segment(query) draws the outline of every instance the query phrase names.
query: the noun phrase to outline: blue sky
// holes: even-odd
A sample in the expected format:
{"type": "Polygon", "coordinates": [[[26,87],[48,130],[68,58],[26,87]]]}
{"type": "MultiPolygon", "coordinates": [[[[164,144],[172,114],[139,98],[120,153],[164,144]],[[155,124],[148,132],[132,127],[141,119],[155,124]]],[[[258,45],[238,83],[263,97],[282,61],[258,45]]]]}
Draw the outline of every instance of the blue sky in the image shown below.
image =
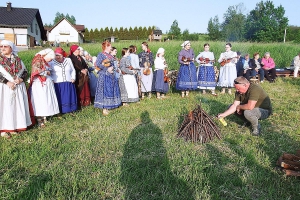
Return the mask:
{"type": "MultiPolygon", "coordinates": [[[[221,0],[213,0],[209,1],[199,0],[187,0],[183,1],[173,0],[153,0],[149,1],[133,0],[110,0],[106,1],[96,0],[85,0],[81,1],[61,0],[42,1],[32,0],[10,0],[12,7],[39,8],[44,25],[46,23],[53,23],[56,12],[72,15],[76,18],[77,24],[81,24],[90,29],[110,27],[117,28],[140,27],[157,26],[165,33],[169,30],[174,20],[177,20],[181,31],[188,29],[190,33],[206,33],[209,19],[218,15],[220,22],[223,22],[223,16],[229,6],[234,6],[243,3],[245,8],[244,14],[248,13],[255,8],[256,4],[261,1],[221,0]]],[[[275,7],[282,5],[286,11],[285,15],[289,20],[289,25],[293,25],[300,26],[299,12],[300,4],[300,0],[273,0],[275,7]]],[[[4,8],[9,0],[0,0],[0,6],[4,8]]]]}

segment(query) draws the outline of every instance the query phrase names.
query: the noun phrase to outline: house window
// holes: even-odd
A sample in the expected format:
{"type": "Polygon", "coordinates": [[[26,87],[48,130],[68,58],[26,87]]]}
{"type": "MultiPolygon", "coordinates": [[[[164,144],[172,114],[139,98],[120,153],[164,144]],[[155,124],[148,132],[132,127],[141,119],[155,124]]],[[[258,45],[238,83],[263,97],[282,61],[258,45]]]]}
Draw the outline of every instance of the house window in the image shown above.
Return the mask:
{"type": "Polygon", "coordinates": [[[38,27],[36,23],[35,25],[36,35],[38,35],[38,27]]]}
{"type": "Polygon", "coordinates": [[[33,23],[31,26],[31,31],[33,34],[33,23]]]}
{"type": "Polygon", "coordinates": [[[3,33],[0,33],[0,40],[4,40],[5,38],[3,33]]]}

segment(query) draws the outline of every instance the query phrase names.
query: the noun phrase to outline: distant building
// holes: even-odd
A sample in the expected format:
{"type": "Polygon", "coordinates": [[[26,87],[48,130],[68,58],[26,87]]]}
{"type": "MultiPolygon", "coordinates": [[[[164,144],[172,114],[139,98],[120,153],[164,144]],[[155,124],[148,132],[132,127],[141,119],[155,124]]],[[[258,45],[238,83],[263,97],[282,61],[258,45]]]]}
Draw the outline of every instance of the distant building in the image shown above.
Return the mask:
{"type": "Polygon", "coordinates": [[[12,7],[12,3],[8,2],[6,7],[0,7],[0,40],[8,40],[14,42],[18,46],[32,47],[35,46],[35,43],[40,43],[41,40],[46,40],[46,35],[40,13],[39,14],[39,9],[31,8],[22,8],[12,7]]]}
{"type": "Polygon", "coordinates": [[[47,32],[47,41],[52,42],[60,42],[66,43],[67,41],[70,43],[79,43],[79,44],[83,43],[84,39],[84,35],[85,29],[84,25],[74,25],[69,22],[66,18],[63,18],[56,24],[52,27],[44,27],[46,32],[47,32]]]}
{"type": "Polygon", "coordinates": [[[116,39],[119,39],[113,36],[110,37],[104,39],[107,40],[112,43],[114,43],[116,39]]]}
{"type": "Polygon", "coordinates": [[[162,38],[162,31],[160,30],[153,30],[153,39],[156,40],[161,40],[162,38]]]}

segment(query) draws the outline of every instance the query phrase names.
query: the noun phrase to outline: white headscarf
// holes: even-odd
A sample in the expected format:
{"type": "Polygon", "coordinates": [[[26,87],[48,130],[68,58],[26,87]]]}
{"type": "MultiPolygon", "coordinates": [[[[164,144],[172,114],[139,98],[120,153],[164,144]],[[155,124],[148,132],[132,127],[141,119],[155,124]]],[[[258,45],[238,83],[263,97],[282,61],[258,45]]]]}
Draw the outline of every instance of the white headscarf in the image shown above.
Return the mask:
{"type": "Polygon", "coordinates": [[[157,52],[157,54],[160,54],[164,52],[165,51],[164,48],[159,48],[157,52]]]}
{"type": "Polygon", "coordinates": [[[53,50],[49,48],[45,49],[37,53],[36,55],[39,54],[43,56],[45,57],[43,58],[49,58],[54,59],[55,58],[55,54],[53,50]]]}
{"type": "Polygon", "coordinates": [[[16,54],[17,56],[18,50],[13,42],[6,40],[2,40],[1,43],[1,45],[9,45],[11,47],[12,51],[12,52],[15,56],[16,54]]]}
{"type": "Polygon", "coordinates": [[[189,41],[185,41],[185,42],[181,44],[182,49],[183,48],[188,44],[191,42],[189,41]]]}

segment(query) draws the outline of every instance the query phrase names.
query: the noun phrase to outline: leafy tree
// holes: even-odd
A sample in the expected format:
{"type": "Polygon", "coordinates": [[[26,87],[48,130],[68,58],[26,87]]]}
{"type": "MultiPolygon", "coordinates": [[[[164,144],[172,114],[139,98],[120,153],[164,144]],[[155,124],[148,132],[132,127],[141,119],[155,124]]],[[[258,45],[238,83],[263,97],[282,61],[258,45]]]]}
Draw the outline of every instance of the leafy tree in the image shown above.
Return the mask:
{"type": "Polygon", "coordinates": [[[209,40],[219,40],[221,35],[220,32],[220,25],[219,21],[218,16],[216,16],[212,19],[211,17],[208,23],[208,27],[207,29],[209,38],[211,39],[209,40]]]}
{"type": "Polygon", "coordinates": [[[188,40],[189,34],[189,30],[187,29],[185,29],[182,34],[182,39],[184,40],[188,40]]]}
{"type": "Polygon", "coordinates": [[[257,3],[255,9],[251,11],[247,18],[246,29],[246,38],[253,41],[274,42],[274,41],[278,42],[283,40],[284,32],[288,25],[288,18],[284,17],[285,11],[281,5],[278,7],[276,9],[272,1],[268,1],[264,2],[262,1],[257,3]]]}
{"type": "Polygon", "coordinates": [[[54,20],[53,23],[56,24],[63,18],[66,18],[70,23],[74,25],[75,23],[76,25],[76,20],[74,16],[72,15],[70,18],[69,14],[65,15],[62,13],[57,12],[54,20]]]}
{"type": "Polygon", "coordinates": [[[299,43],[300,41],[300,27],[296,26],[290,26],[287,28],[286,37],[286,41],[291,41],[299,43]]]}
{"type": "Polygon", "coordinates": [[[241,3],[235,6],[230,6],[227,11],[224,15],[224,21],[221,25],[221,31],[223,38],[227,41],[240,41],[244,40],[245,36],[245,28],[246,16],[242,13],[245,9],[243,3],[241,3]]]}
{"type": "Polygon", "coordinates": [[[181,31],[178,25],[178,21],[176,19],[172,24],[170,29],[168,33],[168,35],[170,35],[173,40],[173,36],[175,38],[178,38],[179,40],[181,33],[181,31]]]}

